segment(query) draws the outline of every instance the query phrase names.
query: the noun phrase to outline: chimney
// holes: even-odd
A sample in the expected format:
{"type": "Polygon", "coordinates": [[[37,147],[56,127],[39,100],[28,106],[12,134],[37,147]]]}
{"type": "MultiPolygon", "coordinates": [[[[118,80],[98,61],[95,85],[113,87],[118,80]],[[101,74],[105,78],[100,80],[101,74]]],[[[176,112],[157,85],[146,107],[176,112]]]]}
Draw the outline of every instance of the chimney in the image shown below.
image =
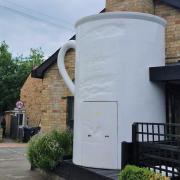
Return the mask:
{"type": "Polygon", "coordinates": [[[154,5],[153,0],[106,0],[106,12],[123,11],[140,12],[154,14],[154,5]]]}

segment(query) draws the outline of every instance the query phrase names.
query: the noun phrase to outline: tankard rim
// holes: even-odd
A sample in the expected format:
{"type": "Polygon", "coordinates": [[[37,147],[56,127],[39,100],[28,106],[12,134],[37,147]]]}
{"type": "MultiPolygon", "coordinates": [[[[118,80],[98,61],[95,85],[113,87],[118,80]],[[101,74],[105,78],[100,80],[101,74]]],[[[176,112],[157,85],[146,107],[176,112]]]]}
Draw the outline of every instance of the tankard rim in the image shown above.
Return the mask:
{"type": "Polygon", "coordinates": [[[92,21],[106,19],[114,19],[118,18],[127,19],[131,19],[144,20],[148,21],[155,22],[165,27],[167,23],[166,20],[158,16],[146,13],[132,12],[109,12],[105,13],[101,13],[101,14],[87,16],[80,19],[75,23],[75,27],[76,29],[79,25],[92,21]]]}

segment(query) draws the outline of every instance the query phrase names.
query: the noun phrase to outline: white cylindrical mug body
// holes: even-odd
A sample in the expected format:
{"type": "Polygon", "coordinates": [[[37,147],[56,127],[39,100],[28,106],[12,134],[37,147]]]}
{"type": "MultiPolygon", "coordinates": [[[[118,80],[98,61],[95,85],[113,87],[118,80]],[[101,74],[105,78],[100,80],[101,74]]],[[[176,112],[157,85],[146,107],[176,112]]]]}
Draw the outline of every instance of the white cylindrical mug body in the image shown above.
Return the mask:
{"type": "Polygon", "coordinates": [[[132,138],[132,124],[135,122],[152,122],[161,123],[165,122],[165,104],[164,89],[163,85],[159,85],[152,83],[149,79],[149,67],[165,65],[165,26],[166,22],[161,18],[153,15],[141,13],[127,12],[120,12],[116,13],[107,13],[95,15],[83,18],[76,23],[76,45],[75,80],[75,106],[74,129],[73,162],[78,165],[95,168],[114,169],[121,169],[121,143],[124,141],[130,142],[132,138]]]}

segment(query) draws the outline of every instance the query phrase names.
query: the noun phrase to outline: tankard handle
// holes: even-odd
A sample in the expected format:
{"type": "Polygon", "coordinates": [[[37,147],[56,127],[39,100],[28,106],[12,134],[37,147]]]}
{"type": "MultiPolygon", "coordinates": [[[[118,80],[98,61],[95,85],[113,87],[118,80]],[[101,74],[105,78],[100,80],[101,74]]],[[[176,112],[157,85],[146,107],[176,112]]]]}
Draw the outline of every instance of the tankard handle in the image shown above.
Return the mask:
{"type": "Polygon", "coordinates": [[[73,95],[75,94],[75,86],[73,82],[69,76],[65,68],[64,62],[66,53],[69,49],[74,48],[72,49],[76,49],[76,44],[74,40],[71,40],[69,41],[63,45],[60,49],[57,60],[57,63],[59,71],[63,78],[66,84],[70,90],[73,95]]]}

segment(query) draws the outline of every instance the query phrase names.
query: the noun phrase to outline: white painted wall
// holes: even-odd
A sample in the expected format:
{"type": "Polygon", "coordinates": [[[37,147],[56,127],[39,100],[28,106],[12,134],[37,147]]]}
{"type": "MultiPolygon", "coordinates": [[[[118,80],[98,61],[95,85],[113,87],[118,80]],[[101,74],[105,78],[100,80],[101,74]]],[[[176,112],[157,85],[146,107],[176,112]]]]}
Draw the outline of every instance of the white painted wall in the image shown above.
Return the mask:
{"type": "MultiPolygon", "coordinates": [[[[121,168],[121,141],[131,141],[131,129],[133,122],[165,122],[165,108],[164,87],[156,85],[149,81],[149,67],[156,66],[163,66],[165,63],[165,26],[166,22],[162,19],[156,16],[140,13],[105,13],[84,18],[77,22],[76,27],[77,31],[76,38],[76,44],[66,46],[65,51],[70,47],[76,47],[76,62],[75,77],[76,81],[75,92],[75,110],[74,133],[74,138],[73,161],[75,164],[93,167],[112,169],[117,169],[121,168]],[[99,118],[103,123],[104,115],[105,114],[112,114],[112,119],[115,115],[117,119],[117,138],[109,138],[105,141],[109,147],[108,154],[106,148],[95,146],[95,141],[91,138],[84,138],[88,135],[82,130],[86,127],[93,137],[98,130],[102,134],[108,133],[110,137],[113,137],[114,128],[111,129],[111,132],[107,131],[107,127],[103,127],[101,122],[92,128],[89,124],[83,125],[86,117],[97,121],[99,118]],[[105,103],[112,102],[117,103],[117,115],[112,108],[104,108],[104,113],[101,107],[103,102],[105,103]],[[112,159],[115,151],[118,162],[103,161],[104,158],[112,159]],[[89,112],[83,108],[87,106],[87,100],[88,104],[89,112]],[[88,144],[88,150],[84,147],[84,143],[88,144]],[[91,163],[88,163],[88,159],[91,159],[91,163]],[[100,153],[102,159],[98,158],[100,153]]],[[[63,47],[60,52],[58,63],[60,70],[65,78],[68,85],[74,93],[73,86],[67,74],[63,72],[64,66],[61,60],[65,53],[63,47]]],[[[112,121],[109,119],[109,126],[111,126],[112,121]]]]}

